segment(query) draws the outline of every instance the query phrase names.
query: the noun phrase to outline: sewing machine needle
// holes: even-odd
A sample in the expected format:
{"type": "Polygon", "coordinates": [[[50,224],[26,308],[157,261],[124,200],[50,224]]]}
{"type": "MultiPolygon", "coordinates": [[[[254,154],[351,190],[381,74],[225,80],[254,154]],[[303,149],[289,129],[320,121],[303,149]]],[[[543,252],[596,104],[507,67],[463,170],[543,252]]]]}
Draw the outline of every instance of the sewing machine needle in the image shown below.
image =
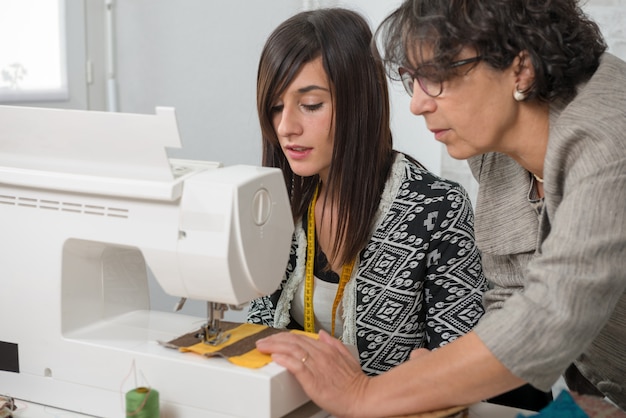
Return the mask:
{"type": "Polygon", "coordinates": [[[181,298],[177,303],[174,308],[174,312],[179,312],[177,311],[181,310],[185,303],[187,299],[186,297],[181,297],[181,298]]]}

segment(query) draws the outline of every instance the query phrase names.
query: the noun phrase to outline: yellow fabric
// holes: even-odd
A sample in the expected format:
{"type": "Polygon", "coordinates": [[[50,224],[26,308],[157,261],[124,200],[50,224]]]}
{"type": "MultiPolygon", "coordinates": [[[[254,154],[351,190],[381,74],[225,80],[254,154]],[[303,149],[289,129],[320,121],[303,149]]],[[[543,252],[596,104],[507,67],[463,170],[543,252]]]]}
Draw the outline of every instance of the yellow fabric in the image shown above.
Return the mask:
{"type": "Polygon", "coordinates": [[[245,323],[225,332],[230,335],[228,340],[221,344],[215,345],[211,345],[201,342],[188,347],[181,347],[179,350],[185,352],[190,351],[199,354],[204,355],[208,353],[214,353],[219,351],[225,347],[229,346],[249,336],[257,333],[266,328],[266,326],[248,323],[245,323]]]}
{"type": "MultiPolygon", "coordinates": [[[[267,326],[255,324],[245,323],[225,332],[231,335],[228,340],[221,344],[214,346],[202,342],[186,347],[182,347],[178,349],[183,352],[191,352],[202,355],[211,356],[228,346],[232,345],[245,338],[255,334],[267,328],[267,326]]],[[[262,353],[255,348],[241,355],[227,357],[230,362],[236,365],[248,368],[259,368],[264,366],[272,361],[270,355],[262,353]]],[[[312,338],[317,339],[319,335],[298,330],[290,330],[290,332],[306,335],[312,338]]]]}
{"type": "Polygon", "coordinates": [[[271,356],[266,354],[262,353],[255,348],[252,350],[242,355],[229,357],[228,360],[232,363],[236,365],[248,368],[259,368],[265,366],[271,362],[271,356]]]}

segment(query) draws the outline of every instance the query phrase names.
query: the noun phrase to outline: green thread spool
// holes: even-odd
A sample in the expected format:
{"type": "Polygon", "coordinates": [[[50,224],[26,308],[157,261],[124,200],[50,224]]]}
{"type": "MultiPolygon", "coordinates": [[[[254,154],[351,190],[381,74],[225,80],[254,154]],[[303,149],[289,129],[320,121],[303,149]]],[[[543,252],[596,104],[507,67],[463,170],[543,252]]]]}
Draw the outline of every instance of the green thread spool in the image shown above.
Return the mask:
{"type": "Polygon", "coordinates": [[[159,410],[159,394],[157,390],[151,388],[139,387],[126,393],[126,418],[159,418],[160,411],[159,410]]]}

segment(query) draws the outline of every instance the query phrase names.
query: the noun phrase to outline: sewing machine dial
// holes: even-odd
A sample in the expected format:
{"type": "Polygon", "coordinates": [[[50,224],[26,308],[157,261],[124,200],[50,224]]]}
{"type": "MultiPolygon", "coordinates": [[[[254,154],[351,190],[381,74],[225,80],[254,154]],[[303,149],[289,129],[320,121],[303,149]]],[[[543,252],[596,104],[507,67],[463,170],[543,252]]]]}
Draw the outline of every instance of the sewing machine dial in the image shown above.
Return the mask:
{"type": "Polygon", "coordinates": [[[271,214],[272,199],[267,189],[263,188],[257,191],[253,199],[253,215],[254,221],[257,226],[263,226],[268,220],[271,214]]]}

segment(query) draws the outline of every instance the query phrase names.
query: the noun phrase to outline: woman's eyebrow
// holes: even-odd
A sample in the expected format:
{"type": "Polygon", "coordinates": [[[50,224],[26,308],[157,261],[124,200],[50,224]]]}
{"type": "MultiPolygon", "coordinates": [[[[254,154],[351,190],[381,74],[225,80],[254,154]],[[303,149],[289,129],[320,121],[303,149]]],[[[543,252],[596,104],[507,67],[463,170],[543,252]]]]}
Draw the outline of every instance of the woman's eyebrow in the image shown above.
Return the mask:
{"type": "Polygon", "coordinates": [[[310,85],[298,89],[297,91],[300,93],[305,93],[316,90],[320,90],[328,92],[330,91],[328,88],[316,85],[310,85]]]}

